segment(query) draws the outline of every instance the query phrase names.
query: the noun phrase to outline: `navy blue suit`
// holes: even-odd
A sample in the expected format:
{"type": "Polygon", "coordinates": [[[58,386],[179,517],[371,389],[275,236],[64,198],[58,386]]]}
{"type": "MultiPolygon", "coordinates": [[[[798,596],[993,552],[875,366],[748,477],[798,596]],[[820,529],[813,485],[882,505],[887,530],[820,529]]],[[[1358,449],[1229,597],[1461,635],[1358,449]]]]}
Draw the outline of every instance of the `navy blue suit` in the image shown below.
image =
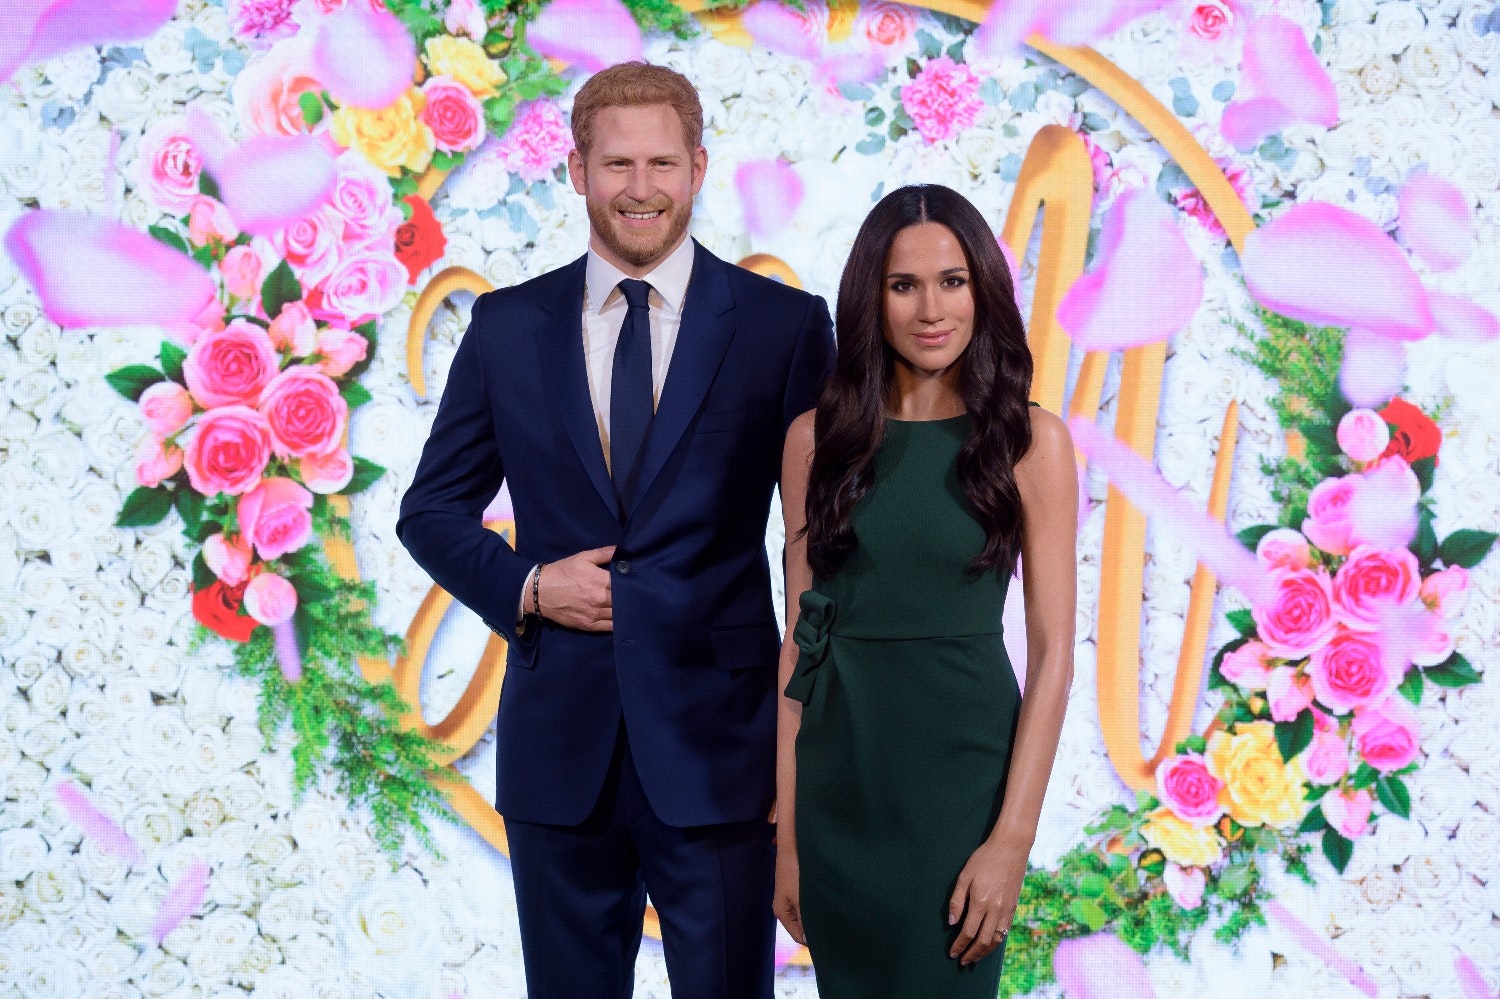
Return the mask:
{"type": "MultiPolygon", "coordinates": [[[[658,826],[685,829],[754,822],[770,858],[768,814],[774,798],[775,685],[779,643],[763,536],[788,424],[813,406],[832,357],[831,322],[823,300],[728,264],[696,244],[680,329],[643,455],[633,509],[622,514],[607,470],[586,380],[581,323],[586,257],[515,287],[486,293],[476,303],[412,485],[403,500],[397,535],[432,578],[510,642],[497,731],[497,809],[506,819],[514,848],[519,825],[561,829],[587,826],[624,797],[658,826]],[[611,544],[617,547],[612,564],[613,633],[585,633],[545,622],[517,634],[515,614],[531,566],[611,544]],[[504,479],[515,511],[517,549],[481,525],[480,516],[504,479]]],[[[651,883],[649,858],[636,858],[665,923],[670,885],[651,883]]],[[[512,859],[526,936],[525,860],[513,849],[512,859]]],[[[530,975],[534,946],[552,946],[524,938],[530,975]]],[[[678,982],[669,940],[669,971],[678,982]]],[[[769,883],[762,904],[769,922],[769,883]]]]}

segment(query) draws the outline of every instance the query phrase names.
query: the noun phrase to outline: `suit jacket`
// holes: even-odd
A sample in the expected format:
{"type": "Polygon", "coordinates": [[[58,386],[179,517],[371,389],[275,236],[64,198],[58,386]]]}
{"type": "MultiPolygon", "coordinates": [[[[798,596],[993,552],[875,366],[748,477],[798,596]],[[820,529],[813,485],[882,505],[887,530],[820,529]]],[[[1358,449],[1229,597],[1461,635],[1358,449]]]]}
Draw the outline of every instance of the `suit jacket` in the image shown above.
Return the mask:
{"type": "Polygon", "coordinates": [[[775,692],[779,646],[763,535],[789,423],[813,405],[832,360],[832,327],[824,300],[726,263],[696,244],[680,331],[642,458],[634,508],[622,517],[606,466],[586,379],[581,327],[586,258],[476,301],[412,485],[404,496],[396,533],[432,578],[510,642],[497,733],[497,809],[509,819],[571,825],[585,820],[599,795],[623,717],[633,759],[651,805],[662,820],[676,827],[746,820],[766,815],[774,797],[775,692]],[[615,544],[612,572],[613,633],[585,633],[545,622],[518,635],[515,622],[522,587],[533,565],[615,544]],[[515,550],[479,519],[503,480],[508,482],[517,528],[515,550]]]}

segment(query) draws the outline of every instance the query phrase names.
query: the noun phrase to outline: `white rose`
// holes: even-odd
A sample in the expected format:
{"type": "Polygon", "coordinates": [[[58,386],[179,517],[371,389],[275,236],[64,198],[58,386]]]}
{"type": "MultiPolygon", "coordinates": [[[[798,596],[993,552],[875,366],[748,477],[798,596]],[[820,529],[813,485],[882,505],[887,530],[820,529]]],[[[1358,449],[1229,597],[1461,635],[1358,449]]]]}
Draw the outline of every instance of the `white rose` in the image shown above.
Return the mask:
{"type": "Polygon", "coordinates": [[[417,977],[440,961],[440,927],[433,917],[436,907],[418,877],[407,870],[380,881],[372,881],[362,886],[342,905],[341,936],[347,966],[359,969],[373,985],[391,991],[410,990],[417,977]]]}
{"type": "Polygon", "coordinates": [[[290,856],[295,847],[290,837],[274,828],[261,830],[249,852],[250,859],[269,867],[276,867],[290,856]]]}
{"type": "Polygon", "coordinates": [[[144,591],[151,591],[157,587],[173,567],[172,550],[172,542],[164,538],[151,538],[140,543],[131,557],[130,578],[144,591]]]}
{"type": "Polygon", "coordinates": [[[57,665],[51,665],[30,687],[28,693],[33,712],[43,715],[61,714],[66,707],[71,689],[71,680],[66,671],[57,665]]]}
{"type": "Polygon", "coordinates": [[[195,836],[209,834],[224,821],[224,810],[223,805],[210,789],[200,789],[188,797],[184,807],[184,820],[186,828],[195,836]]]}
{"type": "Polygon", "coordinates": [[[47,766],[48,769],[54,769],[64,762],[67,755],[76,744],[71,733],[60,719],[50,718],[34,721],[18,734],[17,744],[24,755],[47,766]]]}
{"type": "Polygon", "coordinates": [[[220,789],[228,814],[250,822],[258,822],[270,809],[265,790],[254,778],[242,773],[237,773],[230,776],[220,789]]]}
{"type": "Polygon", "coordinates": [[[79,962],[56,950],[49,949],[20,965],[15,977],[15,983],[21,995],[28,999],[71,999],[81,994],[82,985],[89,979],[79,962]]]}
{"type": "Polygon", "coordinates": [[[171,647],[157,648],[139,647],[133,666],[153,693],[170,697],[178,691],[186,662],[180,651],[171,647]]]}
{"type": "Polygon", "coordinates": [[[1332,36],[1333,45],[1324,51],[1329,55],[1331,68],[1347,73],[1356,71],[1365,65],[1376,53],[1376,40],[1374,31],[1368,24],[1349,24],[1340,26],[1332,36]]]}
{"type": "Polygon", "coordinates": [[[147,852],[176,843],[183,835],[183,820],[180,812],[162,800],[137,804],[125,817],[123,824],[124,829],[147,852]]]}
{"type": "Polygon", "coordinates": [[[143,50],[148,64],[155,73],[165,78],[192,73],[194,65],[194,58],[184,45],[185,27],[179,21],[167,25],[143,42],[143,50]]]}
{"type": "Polygon", "coordinates": [[[180,611],[190,595],[191,579],[189,572],[178,565],[167,574],[154,589],[146,592],[144,597],[146,607],[162,612],[171,611],[180,611]]]}
{"type": "Polygon", "coordinates": [[[304,886],[296,886],[272,891],[257,907],[255,916],[261,933],[270,939],[287,940],[305,931],[312,916],[312,902],[310,890],[304,886]]]}
{"type": "Polygon", "coordinates": [[[281,953],[276,947],[258,935],[251,942],[243,958],[234,972],[233,978],[239,981],[252,980],[266,972],[281,961],[281,953]]]}
{"type": "Polygon", "coordinates": [[[256,929],[253,921],[241,913],[221,908],[208,913],[200,920],[200,932],[186,959],[188,967],[199,977],[205,979],[216,979],[240,963],[256,936],[256,929]]]}
{"type": "MultiPolygon", "coordinates": [[[[750,72],[750,58],[746,50],[710,38],[695,45],[690,49],[693,59],[694,71],[690,74],[694,80],[709,82],[717,92],[727,98],[737,94],[743,87],[750,72]]],[[[716,110],[723,106],[722,102],[714,102],[711,106],[716,110]]]]}
{"type": "Polygon", "coordinates": [[[30,876],[48,855],[49,848],[44,838],[33,828],[9,828],[0,832],[0,879],[19,882],[30,876]]]}
{"type": "Polygon", "coordinates": [[[0,929],[10,930],[19,920],[26,910],[25,900],[18,885],[7,880],[0,880],[0,929]]]}
{"type": "Polygon", "coordinates": [[[27,902],[44,915],[64,915],[76,909],[82,900],[84,892],[82,882],[69,858],[63,858],[50,855],[39,863],[25,886],[27,902]]]}
{"type": "Polygon", "coordinates": [[[82,679],[89,679],[97,676],[104,664],[105,658],[103,653],[90,635],[79,635],[67,643],[61,651],[60,659],[67,672],[74,677],[82,679]]]}
{"type": "Polygon", "coordinates": [[[155,999],[166,999],[170,996],[189,995],[197,983],[196,978],[183,962],[163,954],[160,959],[154,962],[145,973],[140,983],[143,995],[155,999]]]}
{"type": "Polygon", "coordinates": [[[191,734],[185,723],[168,706],[158,706],[137,724],[132,726],[129,735],[135,755],[160,765],[172,762],[179,762],[187,748],[191,734]]]}
{"type": "Polygon", "coordinates": [[[84,959],[87,966],[96,978],[102,981],[116,981],[126,978],[138,962],[140,955],[136,949],[122,940],[112,938],[93,944],[84,959]]]}
{"type": "Polygon", "coordinates": [[[1393,60],[1385,56],[1378,56],[1365,65],[1359,74],[1360,85],[1365,92],[1378,99],[1388,97],[1396,92],[1401,83],[1401,72],[1393,60]]]}
{"type": "Polygon", "coordinates": [[[1380,50],[1390,55],[1397,55],[1418,39],[1426,31],[1426,19],[1415,5],[1408,3],[1383,3],[1377,10],[1374,26],[1376,42],[1380,50]]]}
{"type": "Polygon", "coordinates": [[[130,870],[130,865],[115,854],[98,845],[96,841],[86,837],[80,844],[76,855],[77,869],[80,876],[89,886],[107,895],[111,894],[123,885],[130,870]]]}
{"type": "Polygon", "coordinates": [[[1395,873],[1388,868],[1377,867],[1357,882],[1351,883],[1350,892],[1357,896],[1361,907],[1367,906],[1376,913],[1386,912],[1401,902],[1403,895],[1401,883],[1395,873]]]}
{"type": "Polygon", "coordinates": [[[288,965],[301,969],[315,980],[337,979],[343,972],[345,967],[336,944],[330,938],[308,929],[285,943],[284,951],[288,965]]]}
{"type": "Polygon", "coordinates": [[[44,65],[44,72],[57,89],[57,96],[64,101],[77,102],[81,100],[98,79],[100,74],[100,61],[98,51],[91,47],[83,47],[48,60],[44,65]]]}
{"type": "Polygon", "coordinates": [[[158,83],[150,73],[139,65],[114,69],[94,91],[93,106],[105,117],[123,130],[141,131],[150,116],[154,104],[153,93],[158,83]]]}
{"type": "Polygon", "coordinates": [[[1401,59],[1401,74],[1407,82],[1424,92],[1443,92],[1457,76],[1462,64],[1449,38],[1445,34],[1421,40],[1406,50],[1401,59]]]}
{"type": "Polygon", "coordinates": [[[210,884],[209,897],[219,905],[240,908],[252,907],[268,890],[268,879],[265,872],[257,865],[242,863],[234,866],[227,865],[216,872],[210,884]]]}
{"type": "Polygon", "coordinates": [[[281,965],[270,969],[259,976],[256,981],[253,994],[256,999],[304,999],[312,993],[313,984],[306,974],[289,965],[281,965]]]}

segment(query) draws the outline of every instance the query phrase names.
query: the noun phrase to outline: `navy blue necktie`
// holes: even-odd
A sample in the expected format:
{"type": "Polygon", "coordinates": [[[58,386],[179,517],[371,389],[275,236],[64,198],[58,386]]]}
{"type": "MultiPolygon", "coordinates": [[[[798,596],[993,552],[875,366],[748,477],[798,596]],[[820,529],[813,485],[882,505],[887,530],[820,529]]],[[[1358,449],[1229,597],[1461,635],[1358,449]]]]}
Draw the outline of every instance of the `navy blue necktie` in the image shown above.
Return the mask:
{"type": "Polygon", "coordinates": [[[610,413],[611,474],[621,506],[622,517],[632,508],[641,455],[654,410],[650,326],[647,298],[651,287],[646,281],[625,278],[618,285],[628,304],[627,315],[622,325],[613,358],[610,413]]]}

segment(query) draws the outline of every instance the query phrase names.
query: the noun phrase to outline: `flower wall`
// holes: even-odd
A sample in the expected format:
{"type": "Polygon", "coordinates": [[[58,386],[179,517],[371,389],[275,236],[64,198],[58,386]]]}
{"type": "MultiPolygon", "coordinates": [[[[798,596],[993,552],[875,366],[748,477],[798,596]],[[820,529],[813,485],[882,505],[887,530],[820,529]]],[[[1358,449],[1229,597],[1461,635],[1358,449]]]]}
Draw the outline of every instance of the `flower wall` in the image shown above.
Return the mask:
{"type": "MultiPolygon", "coordinates": [[[[830,302],[857,225],[881,194],[904,182],[944,182],[974,199],[1001,234],[1033,172],[1033,143],[1074,147],[1090,196],[1081,257],[1049,316],[1047,216],[1012,253],[1031,329],[1067,332],[1065,407],[1083,458],[1077,681],[1011,944],[1002,992],[1022,995],[1491,996],[1500,988],[1500,697],[1488,672],[1500,647],[1500,417],[1490,399],[1500,371],[1500,7],[1456,0],[1229,0],[981,5],[828,2],[719,4],[695,15],[665,3],[565,0],[152,0],[79,19],[58,2],[29,5],[0,60],[0,504],[0,991],[28,996],[524,996],[508,865],[492,831],[455,804],[455,781],[492,796],[493,737],[447,746],[434,730],[475,676],[489,632],[462,608],[416,631],[430,585],[392,530],[472,300],[450,295],[410,351],[407,328],[430,281],[507,286],[575,259],[587,242],[587,218],[565,175],[571,93],[597,67],[638,56],[682,70],[701,88],[710,166],[692,233],[727,260],[763,255],[830,302]],[[1126,500],[1148,515],[1139,639],[1140,745],[1148,759],[1168,722],[1197,563],[1217,580],[1191,718],[1139,781],[1106,743],[1099,680],[1109,667],[1100,585],[1114,572],[1110,510],[1126,500]],[[1136,351],[1165,357],[1144,447],[1126,439],[1136,351]],[[1210,515],[1217,482],[1228,484],[1225,516],[1210,515]],[[1102,63],[1142,90],[1108,84],[1102,63]]],[[[816,996],[805,953],[783,940],[778,996],[816,996]]],[[[648,933],[637,970],[637,995],[670,995],[660,946],[648,933]]],[[[515,531],[503,493],[486,518],[515,531]]]]}

